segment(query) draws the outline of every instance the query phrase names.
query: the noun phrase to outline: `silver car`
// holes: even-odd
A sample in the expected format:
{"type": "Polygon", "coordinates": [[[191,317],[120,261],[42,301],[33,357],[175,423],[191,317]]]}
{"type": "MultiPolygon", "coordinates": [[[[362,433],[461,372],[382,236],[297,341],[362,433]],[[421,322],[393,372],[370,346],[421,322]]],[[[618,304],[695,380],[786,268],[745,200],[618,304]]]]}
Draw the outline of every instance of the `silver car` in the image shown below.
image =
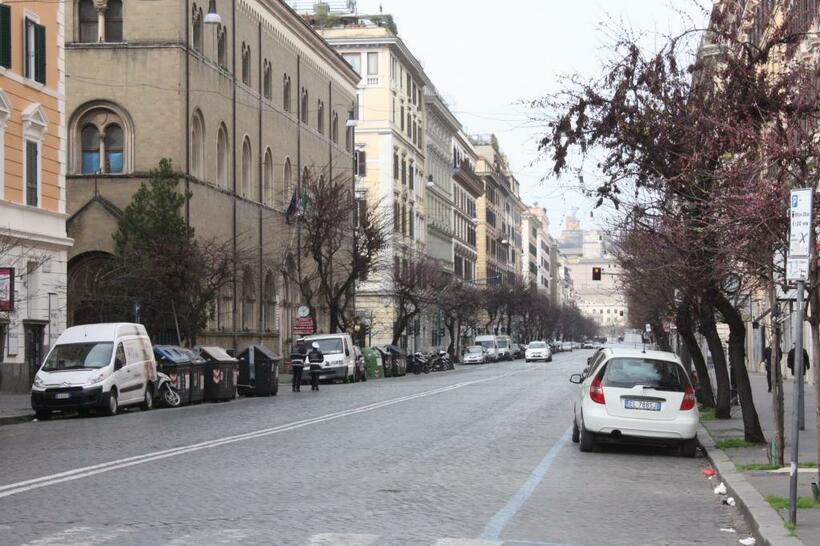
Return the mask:
{"type": "Polygon", "coordinates": [[[463,355],[463,364],[483,364],[487,362],[487,351],[482,345],[474,345],[466,348],[463,355]]]}

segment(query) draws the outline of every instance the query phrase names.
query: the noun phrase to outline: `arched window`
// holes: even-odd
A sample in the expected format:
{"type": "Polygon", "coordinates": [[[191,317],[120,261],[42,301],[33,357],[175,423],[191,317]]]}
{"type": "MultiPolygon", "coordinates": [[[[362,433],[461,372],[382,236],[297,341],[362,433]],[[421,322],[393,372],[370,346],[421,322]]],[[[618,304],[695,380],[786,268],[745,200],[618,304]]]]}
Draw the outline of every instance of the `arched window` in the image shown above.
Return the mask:
{"type": "Polygon", "coordinates": [[[201,7],[198,7],[195,2],[192,7],[192,45],[194,50],[200,53],[203,51],[203,12],[201,7]]]}
{"type": "Polygon", "coordinates": [[[292,180],[292,171],[290,159],[286,158],[283,172],[282,203],[283,208],[287,208],[289,204],[291,197],[293,183],[292,180]]]}
{"type": "Polygon", "coordinates": [[[353,131],[352,127],[346,127],[346,133],[345,148],[347,152],[351,152],[352,150],[353,131]]]}
{"type": "Polygon", "coordinates": [[[338,113],[334,111],[332,115],[331,138],[334,143],[338,143],[338,113]]]}
{"type": "Polygon", "coordinates": [[[324,105],[323,101],[319,100],[317,107],[317,129],[320,134],[324,134],[324,105]]]}
{"type": "Polygon", "coordinates": [[[241,69],[242,83],[247,86],[251,86],[251,54],[250,47],[243,42],[242,47],[242,62],[241,69]]]}
{"type": "Polygon", "coordinates": [[[272,332],[276,331],[276,299],[274,275],[271,271],[268,271],[265,277],[263,298],[264,304],[263,313],[264,311],[264,330],[267,332],[272,332]]]}
{"type": "Polygon", "coordinates": [[[224,188],[228,188],[228,170],[230,150],[226,126],[221,124],[218,131],[217,144],[217,182],[220,187],[224,188]]]}
{"type": "Polygon", "coordinates": [[[250,331],[254,330],[256,325],[255,314],[256,293],[254,284],[254,280],[252,271],[249,267],[244,270],[242,285],[242,331],[250,331]]]}
{"type": "Polygon", "coordinates": [[[200,111],[196,110],[193,116],[191,128],[191,174],[195,177],[201,180],[205,179],[204,167],[205,161],[205,134],[203,117],[200,111]]]}
{"type": "Polygon", "coordinates": [[[270,148],[267,148],[265,154],[263,168],[264,203],[269,206],[273,206],[274,202],[274,181],[273,179],[274,175],[272,155],[270,148]]]}
{"type": "Polygon", "coordinates": [[[303,191],[309,186],[311,181],[310,178],[310,173],[307,167],[304,167],[302,173],[302,177],[301,179],[303,191]]]}
{"type": "Polygon", "coordinates": [[[99,41],[99,19],[98,14],[95,8],[93,0],[81,0],[78,7],[79,11],[79,28],[80,32],[79,41],[85,43],[93,43],[99,41]]]}
{"type": "Polygon", "coordinates": [[[286,73],[283,77],[283,109],[286,113],[291,111],[291,81],[289,76],[286,73]]]}
{"type": "Polygon", "coordinates": [[[229,281],[220,289],[218,297],[217,322],[217,326],[220,331],[231,330],[231,319],[233,315],[232,302],[232,289],[231,284],[229,281]]]}
{"type": "Polygon", "coordinates": [[[105,14],[105,41],[110,42],[123,42],[123,5],[121,0],[108,0],[107,7],[105,14]]]}
{"type": "Polygon", "coordinates": [[[72,141],[70,160],[70,172],[85,174],[119,174],[131,171],[132,166],[130,145],[133,141],[133,132],[130,120],[126,113],[114,105],[92,104],[77,110],[69,128],[72,141]]]}
{"type": "Polygon", "coordinates": [[[263,94],[265,98],[270,100],[272,96],[272,88],[271,63],[267,59],[264,61],[263,76],[263,94]]]}
{"type": "Polygon", "coordinates": [[[309,118],[309,98],[308,91],[303,87],[301,98],[301,121],[307,125],[309,118]]]}
{"type": "Polygon", "coordinates": [[[219,67],[227,70],[227,28],[221,24],[217,31],[217,59],[219,67]]]}
{"type": "Polygon", "coordinates": [[[254,199],[253,182],[253,163],[250,139],[246,136],[243,143],[241,172],[242,190],[242,195],[249,199],[254,199]]]}

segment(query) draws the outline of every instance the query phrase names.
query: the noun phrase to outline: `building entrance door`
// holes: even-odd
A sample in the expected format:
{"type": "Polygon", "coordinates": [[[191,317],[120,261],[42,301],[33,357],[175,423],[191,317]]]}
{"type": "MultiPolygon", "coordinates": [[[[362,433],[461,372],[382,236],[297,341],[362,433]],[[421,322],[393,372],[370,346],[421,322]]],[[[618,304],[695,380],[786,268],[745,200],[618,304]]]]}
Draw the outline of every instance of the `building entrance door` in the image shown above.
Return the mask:
{"type": "Polygon", "coordinates": [[[29,384],[33,383],[34,377],[40,366],[42,364],[45,324],[41,323],[24,323],[25,353],[25,358],[26,366],[29,371],[29,384]]]}

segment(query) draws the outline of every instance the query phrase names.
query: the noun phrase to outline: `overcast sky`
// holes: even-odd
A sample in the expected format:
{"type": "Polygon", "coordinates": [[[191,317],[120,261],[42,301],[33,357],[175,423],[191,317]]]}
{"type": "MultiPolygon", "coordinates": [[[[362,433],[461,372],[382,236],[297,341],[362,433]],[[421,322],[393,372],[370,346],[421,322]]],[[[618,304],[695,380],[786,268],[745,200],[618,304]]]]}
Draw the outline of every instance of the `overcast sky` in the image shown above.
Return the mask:
{"type": "Polygon", "coordinates": [[[594,204],[555,179],[540,182],[551,166],[548,162],[537,162],[536,140],[540,129],[529,121],[531,113],[516,102],[537,98],[558,88],[558,77],[575,73],[591,76],[598,75],[608,39],[600,24],[610,20],[623,21],[625,25],[653,36],[672,33],[685,27],[678,9],[702,18],[694,0],[358,0],[359,13],[378,13],[380,3],[385,13],[393,14],[401,37],[423,65],[427,74],[469,133],[496,133],[520,183],[522,196],[526,204],[538,203],[549,211],[553,236],[559,234],[565,215],[576,207],[585,226],[592,227],[597,221],[589,216],[594,204]]]}

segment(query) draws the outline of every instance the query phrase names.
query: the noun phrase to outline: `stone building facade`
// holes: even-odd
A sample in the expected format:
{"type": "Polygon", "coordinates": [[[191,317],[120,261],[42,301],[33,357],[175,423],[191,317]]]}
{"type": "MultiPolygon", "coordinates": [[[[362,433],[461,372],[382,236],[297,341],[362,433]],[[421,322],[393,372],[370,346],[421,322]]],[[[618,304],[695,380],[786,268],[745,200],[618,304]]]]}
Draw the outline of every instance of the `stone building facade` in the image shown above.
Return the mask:
{"type": "Polygon", "coordinates": [[[65,158],[66,145],[65,125],[64,4],[60,2],[21,1],[0,4],[0,308],[0,391],[27,392],[45,353],[65,326],[66,280],[66,259],[72,241],[66,234],[65,158]]]}
{"type": "MultiPolygon", "coordinates": [[[[357,73],[285,3],[278,0],[216,0],[219,24],[206,24],[207,2],[188,0],[158,0],[150,2],[122,2],[118,0],[76,0],[66,3],[66,39],[68,147],[67,178],[68,231],[76,242],[69,259],[69,324],[99,320],[92,304],[96,269],[111,255],[117,219],[148,173],[164,157],[185,175],[180,187],[193,194],[184,214],[201,238],[226,240],[259,256],[253,263],[236,269],[233,281],[220,295],[207,332],[200,341],[240,349],[250,343],[263,343],[281,352],[289,349],[294,311],[301,303],[298,289],[281,274],[299,258],[299,229],[285,223],[285,212],[302,180],[308,176],[349,177],[353,186],[353,132],[346,122],[355,113],[357,73]]],[[[327,318],[318,310],[319,330],[327,318]]]]}

